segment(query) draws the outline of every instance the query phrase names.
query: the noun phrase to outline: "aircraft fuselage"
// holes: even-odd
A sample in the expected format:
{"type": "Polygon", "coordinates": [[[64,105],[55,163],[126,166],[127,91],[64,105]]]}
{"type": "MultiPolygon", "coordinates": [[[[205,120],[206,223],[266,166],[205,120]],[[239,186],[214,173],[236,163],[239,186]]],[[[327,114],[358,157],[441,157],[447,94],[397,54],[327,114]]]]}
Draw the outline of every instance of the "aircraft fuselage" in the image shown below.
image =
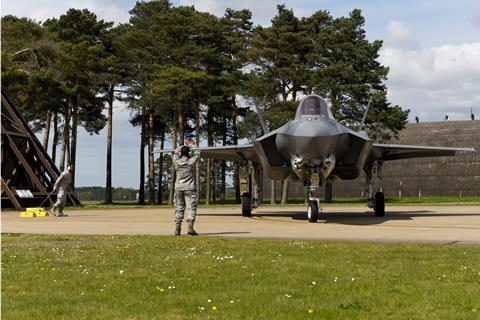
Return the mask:
{"type": "Polygon", "coordinates": [[[343,179],[353,179],[357,178],[365,164],[372,143],[365,132],[355,132],[342,125],[338,122],[323,115],[302,115],[267,135],[261,137],[254,142],[255,149],[259,153],[261,162],[267,175],[272,179],[282,179],[286,178],[303,180],[308,185],[310,175],[317,172],[320,176],[320,182],[326,179],[338,178],[343,179]]]}

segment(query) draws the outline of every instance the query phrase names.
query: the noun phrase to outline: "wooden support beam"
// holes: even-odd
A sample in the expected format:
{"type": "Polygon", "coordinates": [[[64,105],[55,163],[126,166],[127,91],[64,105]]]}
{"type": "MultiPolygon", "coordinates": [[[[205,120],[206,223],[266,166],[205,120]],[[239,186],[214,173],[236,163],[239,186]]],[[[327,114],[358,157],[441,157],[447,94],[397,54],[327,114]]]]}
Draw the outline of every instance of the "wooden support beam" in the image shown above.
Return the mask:
{"type": "Polygon", "coordinates": [[[2,187],[2,191],[5,193],[12,203],[16,209],[21,210],[22,208],[22,207],[9,187],[2,177],[1,180],[2,187]]]}
{"type": "Polygon", "coordinates": [[[47,191],[45,187],[40,181],[32,169],[30,165],[23,156],[13,140],[9,135],[6,135],[8,139],[9,143],[9,146],[16,156],[18,161],[20,161],[20,162],[29,175],[29,176],[32,181],[40,191],[45,192],[47,191]]]}

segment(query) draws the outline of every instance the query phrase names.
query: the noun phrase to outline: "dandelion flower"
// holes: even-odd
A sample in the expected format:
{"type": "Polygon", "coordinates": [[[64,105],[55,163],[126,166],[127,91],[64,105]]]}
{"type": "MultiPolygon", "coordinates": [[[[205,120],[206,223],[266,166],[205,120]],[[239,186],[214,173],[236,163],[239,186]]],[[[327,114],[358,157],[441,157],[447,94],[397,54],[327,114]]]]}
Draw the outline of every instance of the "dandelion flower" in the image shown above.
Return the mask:
{"type": "Polygon", "coordinates": [[[309,309],[308,312],[309,314],[313,314],[314,310],[313,312],[313,309],[309,309]]]}
{"type": "Polygon", "coordinates": [[[217,307],[216,306],[212,306],[212,310],[215,311],[217,311],[217,307]]]}

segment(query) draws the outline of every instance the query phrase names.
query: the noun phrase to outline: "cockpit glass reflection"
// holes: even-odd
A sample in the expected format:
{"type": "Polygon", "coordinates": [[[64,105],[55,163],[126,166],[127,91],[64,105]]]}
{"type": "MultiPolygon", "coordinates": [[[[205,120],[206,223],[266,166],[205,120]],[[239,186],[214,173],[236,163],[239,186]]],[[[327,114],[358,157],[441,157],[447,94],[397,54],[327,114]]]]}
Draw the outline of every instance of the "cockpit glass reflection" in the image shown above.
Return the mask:
{"type": "Polygon", "coordinates": [[[325,101],[321,98],[317,96],[308,96],[300,102],[300,104],[297,110],[296,118],[303,116],[319,116],[323,115],[327,118],[333,119],[333,117],[329,111],[329,109],[325,101]]]}

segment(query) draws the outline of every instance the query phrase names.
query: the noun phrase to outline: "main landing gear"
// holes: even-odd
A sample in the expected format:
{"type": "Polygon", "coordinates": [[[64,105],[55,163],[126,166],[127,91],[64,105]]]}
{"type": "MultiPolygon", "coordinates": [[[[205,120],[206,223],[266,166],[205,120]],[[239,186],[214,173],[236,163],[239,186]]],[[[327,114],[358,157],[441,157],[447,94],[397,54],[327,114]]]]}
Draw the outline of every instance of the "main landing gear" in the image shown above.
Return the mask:
{"type": "Polygon", "coordinates": [[[250,193],[246,192],[244,193],[243,193],[241,197],[242,215],[244,217],[251,217],[251,198],[250,193]]]}
{"type": "MultiPolygon", "coordinates": [[[[373,163],[366,165],[365,170],[367,188],[368,202],[368,207],[374,210],[375,217],[383,217],[385,214],[385,200],[383,192],[376,192],[374,195],[373,188],[373,182],[372,184],[373,176],[373,163]]],[[[376,169],[379,173],[380,171],[381,164],[379,164],[379,168],[376,169]]]]}
{"type": "Polygon", "coordinates": [[[376,192],[374,198],[374,205],[373,209],[374,209],[375,216],[379,217],[383,217],[385,214],[385,205],[384,196],[383,192],[376,192]]]}
{"type": "Polygon", "coordinates": [[[240,191],[241,197],[242,217],[252,217],[252,208],[257,208],[261,202],[261,194],[263,186],[262,172],[261,168],[258,164],[254,164],[250,165],[246,162],[241,163],[240,172],[240,191]]]}

